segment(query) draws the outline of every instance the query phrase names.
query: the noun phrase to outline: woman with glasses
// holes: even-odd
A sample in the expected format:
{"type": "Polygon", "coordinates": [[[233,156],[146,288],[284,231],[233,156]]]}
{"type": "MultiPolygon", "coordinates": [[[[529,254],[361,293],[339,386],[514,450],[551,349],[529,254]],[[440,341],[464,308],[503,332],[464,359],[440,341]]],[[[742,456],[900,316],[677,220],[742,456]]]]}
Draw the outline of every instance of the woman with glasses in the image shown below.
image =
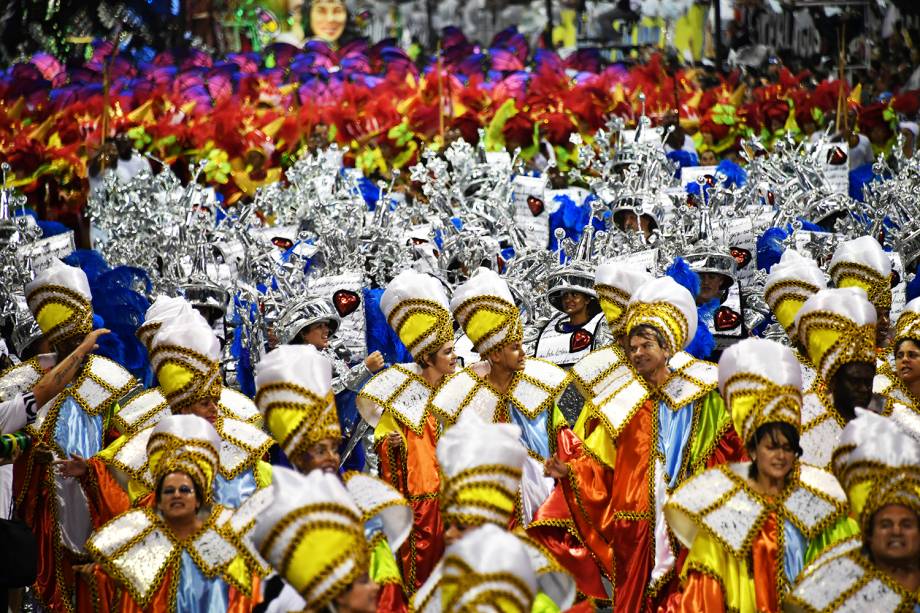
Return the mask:
{"type": "Polygon", "coordinates": [[[164,611],[216,613],[249,611],[258,599],[258,581],[237,546],[237,538],[228,524],[229,513],[221,506],[212,502],[212,487],[218,466],[221,441],[213,426],[204,419],[193,415],[173,415],[162,418],[153,430],[147,445],[149,464],[155,487],[155,506],[129,510],[104,525],[91,536],[85,547],[95,563],[80,568],[77,611],[164,611]]]}

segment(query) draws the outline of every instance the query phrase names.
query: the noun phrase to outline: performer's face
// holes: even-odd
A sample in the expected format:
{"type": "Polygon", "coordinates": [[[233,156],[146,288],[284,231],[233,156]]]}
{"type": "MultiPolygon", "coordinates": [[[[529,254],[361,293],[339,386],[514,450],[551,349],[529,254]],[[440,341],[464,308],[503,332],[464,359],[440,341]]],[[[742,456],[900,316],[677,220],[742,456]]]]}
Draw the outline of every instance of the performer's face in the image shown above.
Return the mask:
{"type": "Polygon", "coordinates": [[[793,468],[796,457],[796,450],[786,436],[779,430],[771,430],[757,442],[756,448],[751,452],[752,460],[756,463],[758,475],[762,475],[769,479],[782,482],[793,468]]]}
{"type": "Polygon", "coordinates": [[[905,385],[910,385],[920,379],[920,347],[914,340],[905,340],[897,345],[895,355],[897,373],[905,385]]]}
{"type": "Polygon", "coordinates": [[[455,521],[450,521],[445,525],[444,536],[445,546],[449,546],[461,539],[465,533],[475,528],[475,526],[464,526],[455,521]]]}
{"type": "Polygon", "coordinates": [[[302,339],[304,343],[314,346],[317,350],[324,350],[329,344],[330,328],[328,323],[323,321],[310,325],[302,334],[302,339]]]}
{"type": "Polygon", "coordinates": [[[447,375],[452,373],[456,370],[457,359],[453,341],[448,341],[428,357],[428,366],[434,369],[442,375],[447,375]]]}
{"type": "Polygon", "coordinates": [[[355,580],[350,587],[335,600],[336,610],[342,612],[365,613],[375,613],[377,610],[377,604],[380,588],[366,573],[355,580]]]}
{"type": "Polygon", "coordinates": [[[179,412],[182,414],[195,415],[203,418],[213,424],[216,420],[218,416],[218,403],[216,398],[212,397],[206,397],[198,400],[192,404],[185,407],[179,412]]]}
{"type": "Polygon", "coordinates": [[[196,494],[196,489],[193,481],[187,474],[177,472],[168,474],[163,480],[160,487],[157,506],[164,518],[168,521],[173,521],[187,519],[193,516],[197,513],[199,503],[196,494]]]}
{"type": "Polygon", "coordinates": [[[662,369],[666,369],[669,355],[666,349],[650,334],[638,333],[628,339],[628,355],[633,366],[642,377],[648,380],[662,369]]]}
{"type": "Polygon", "coordinates": [[[571,319],[575,319],[583,317],[587,314],[587,310],[589,297],[581,292],[570,291],[566,292],[562,295],[562,304],[563,310],[571,319]]]}
{"type": "Polygon", "coordinates": [[[330,43],[336,42],[343,34],[347,18],[347,11],[344,3],[340,0],[314,0],[311,5],[310,18],[311,29],[316,36],[330,43]]]}
{"type": "Polygon", "coordinates": [[[848,420],[855,418],[855,408],[868,406],[872,398],[872,386],[875,373],[875,363],[861,362],[855,362],[843,365],[831,379],[831,387],[834,405],[840,415],[848,420]]]}
{"type": "Polygon", "coordinates": [[[889,341],[888,337],[890,330],[891,319],[890,312],[890,308],[882,308],[876,307],[876,313],[877,317],[876,326],[876,347],[883,348],[887,346],[889,341]]]}
{"type": "Polygon", "coordinates": [[[307,474],[313,470],[318,469],[330,473],[334,473],[338,471],[341,459],[338,447],[339,441],[333,438],[327,438],[319,441],[300,454],[299,457],[291,458],[295,465],[303,474],[307,474]]]}
{"type": "Polygon", "coordinates": [[[867,543],[873,560],[877,564],[881,562],[887,566],[902,567],[916,566],[920,561],[920,527],[917,515],[911,508],[898,504],[892,504],[883,507],[873,515],[870,532],[866,537],[867,543]]]}
{"type": "Polygon", "coordinates": [[[700,280],[700,291],[697,300],[697,304],[705,304],[712,300],[720,297],[725,279],[722,275],[712,273],[704,272],[699,274],[700,280]]]}
{"type": "Polygon", "coordinates": [[[510,371],[518,371],[523,370],[525,365],[526,355],[521,342],[517,341],[492,352],[489,356],[489,360],[493,366],[497,366],[502,367],[510,371]]]}

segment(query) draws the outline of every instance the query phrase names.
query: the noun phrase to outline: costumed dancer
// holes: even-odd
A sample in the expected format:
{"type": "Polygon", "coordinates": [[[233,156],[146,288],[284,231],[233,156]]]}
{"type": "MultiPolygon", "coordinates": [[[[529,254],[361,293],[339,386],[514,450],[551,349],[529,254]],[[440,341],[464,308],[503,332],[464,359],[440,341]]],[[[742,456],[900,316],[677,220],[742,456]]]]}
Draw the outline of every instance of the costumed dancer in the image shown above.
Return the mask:
{"type": "Polygon", "coordinates": [[[892,303],[892,274],[891,261],[876,239],[870,236],[863,236],[838,244],[828,268],[832,283],[838,288],[859,287],[865,291],[876,312],[876,347],[881,355],[888,346],[891,320],[890,315],[892,303]]]}
{"type": "MultiPolygon", "coordinates": [[[[578,260],[549,275],[547,300],[560,314],[553,318],[539,331],[534,351],[535,357],[544,359],[564,368],[568,369],[591,351],[610,344],[610,337],[594,285],[594,274],[588,263],[578,260]]],[[[574,424],[581,412],[584,400],[574,386],[570,385],[559,400],[559,409],[570,424],[574,424]]]]}
{"type": "Polygon", "coordinates": [[[549,434],[561,417],[554,405],[567,384],[568,377],[564,370],[545,360],[527,357],[522,348],[523,330],[520,313],[506,282],[494,271],[481,268],[470,280],[457,288],[451,301],[451,309],[473,343],[477,353],[485,359],[464,369],[446,381],[432,400],[432,405],[446,421],[452,424],[463,410],[471,409],[487,422],[514,423],[522,428],[522,440],[532,456],[543,462],[550,454],[549,434]]]}
{"type": "MultiPolygon", "coordinates": [[[[273,328],[279,344],[304,344],[311,345],[321,352],[331,361],[333,368],[333,388],[339,407],[348,407],[344,413],[340,410],[339,418],[343,436],[342,447],[349,466],[360,468],[364,467],[363,447],[358,448],[359,439],[352,441],[352,437],[361,437],[363,429],[358,419],[354,405],[348,402],[369,380],[373,375],[385,366],[384,356],[378,351],[372,352],[361,362],[352,366],[339,356],[331,344],[331,339],[338,330],[342,322],[330,300],[320,297],[309,296],[292,304],[281,315],[273,328]],[[352,459],[347,456],[357,450],[352,459]]],[[[369,463],[373,466],[376,460],[368,456],[369,463]]]]}
{"type": "Polygon", "coordinates": [[[464,410],[474,411],[486,422],[514,423],[522,429],[522,441],[529,451],[530,460],[525,464],[520,519],[525,527],[552,489],[551,481],[544,477],[541,465],[555,451],[555,430],[565,426],[565,420],[555,404],[569,382],[568,374],[553,363],[540,359],[527,357],[522,346],[523,329],[520,312],[504,279],[493,271],[480,268],[476,275],[455,290],[450,309],[473,343],[476,352],[486,360],[468,366],[444,382],[431,401],[433,408],[446,423],[453,423],[464,410]]]}
{"type": "Polygon", "coordinates": [[[869,407],[873,400],[872,387],[876,364],[875,343],[875,309],[861,288],[850,287],[839,289],[824,289],[808,298],[797,313],[795,323],[799,339],[816,370],[821,384],[820,391],[823,395],[820,405],[824,411],[810,417],[799,441],[803,449],[803,461],[827,470],[839,435],[846,423],[855,418],[855,407],[869,407]]]}
{"type": "MultiPolygon", "coordinates": [[[[480,526],[492,525],[506,532],[513,523],[524,465],[529,454],[520,441],[520,428],[510,424],[487,424],[472,412],[461,415],[459,422],[446,430],[438,444],[437,453],[445,479],[443,486],[443,514],[446,527],[445,543],[449,547],[480,526]]],[[[531,610],[546,612],[564,610],[571,606],[575,597],[575,583],[571,576],[559,567],[550,552],[544,550],[518,527],[513,533],[527,550],[537,579],[538,594],[531,610]]],[[[443,588],[445,564],[441,563],[415,595],[412,604],[413,611],[440,611],[443,604],[443,588]]]]}
{"type": "Polygon", "coordinates": [[[848,611],[889,611],[909,613],[920,607],[920,498],[920,446],[890,420],[866,411],[858,411],[858,416],[843,429],[833,460],[834,471],[848,496],[852,513],[860,524],[862,537],[842,542],[831,548],[805,568],[792,592],[786,598],[786,610],[791,612],[824,613],[848,611]]]}
{"type": "Polygon", "coordinates": [[[145,450],[155,425],[168,415],[196,415],[210,422],[221,438],[218,469],[214,484],[215,501],[224,506],[235,508],[258,489],[271,482],[271,466],[262,461],[273,440],[252,422],[251,411],[257,412],[253,403],[236,392],[223,388],[219,368],[220,348],[219,341],[207,321],[185,299],[160,297],[148,310],[147,318],[137,334],[147,348],[159,386],[141,393],[126,403],[115,420],[116,426],[125,434],[87,462],[77,458],[68,463],[67,473],[93,485],[102,505],[111,497],[113,478],[135,502],[155,491],[145,450]]]}
{"type": "Polygon", "coordinates": [[[58,363],[68,360],[83,361],[80,370],[68,387],[40,408],[29,430],[34,442],[29,450],[15,464],[14,491],[18,513],[36,535],[39,554],[38,576],[34,592],[41,605],[53,611],[73,611],[73,564],[85,559],[84,543],[94,528],[106,520],[106,516],[94,516],[86,493],[79,482],[51,470],[49,462],[64,460],[74,455],[90,457],[101,449],[114,406],[138,384],[127,370],[107,358],[86,354],[81,345],[93,328],[92,298],[86,273],[56,260],[24,288],[29,308],[51,347],[58,355],[58,363]]]}
{"type": "MultiPolygon", "coordinates": [[[[295,468],[303,473],[322,472],[337,475],[340,467],[339,444],[341,434],[332,385],[332,363],[313,347],[282,345],[266,355],[257,365],[256,382],[256,404],[264,414],[266,425],[295,468]]],[[[382,587],[380,607],[384,610],[399,610],[404,608],[403,581],[389,543],[384,534],[400,533],[396,547],[405,540],[411,520],[410,512],[405,508],[405,530],[388,531],[370,517],[378,513],[370,513],[366,527],[368,546],[371,552],[371,579],[382,587]]],[[[394,489],[368,475],[351,473],[344,476],[347,483],[364,483],[365,491],[388,492],[386,504],[406,504],[394,489]]],[[[361,499],[360,488],[355,503],[364,509],[378,506],[361,499]]]]}
{"type": "MultiPolygon", "coordinates": [[[[250,540],[267,563],[279,573],[286,583],[285,589],[296,593],[295,599],[283,592],[279,598],[269,603],[268,611],[302,610],[323,612],[352,611],[363,613],[390,609],[378,608],[380,586],[374,580],[374,550],[366,535],[366,511],[355,504],[355,491],[345,485],[338,476],[327,471],[315,470],[306,475],[281,467],[276,467],[274,481],[268,493],[272,503],[260,507],[258,513],[253,514],[247,503],[236,513],[244,515],[239,521],[249,526],[250,540]]],[[[403,520],[400,531],[387,531],[395,544],[408,533],[410,522],[409,509],[399,506],[403,520]]],[[[395,505],[405,505],[404,501],[391,501],[395,505]]],[[[387,512],[384,507],[376,512],[387,512]]]]}
{"type": "Polygon", "coordinates": [[[380,460],[379,469],[380,476],[400,491],[412,504],[414,515],[413,531],[399,553],[406,591],[410,595],[423,584],[444,552],[443,527],[439,504],[440,477],[435,452],[439,430],[437,418],[430,410],[429,402],[446,377],[454,372],[457,360],[454,350],[454,328],[448,300],[441,283],[430,275],[407,270],[397,275],[388,285],[381,298],[380,306],[390,325],[414,358],[415,362],[395,365],[377,374],[358,394],[357,405],[364,420],[374,428],[375,447],[380,460]]]}
{"type": "Polygon", "coordinates": [[[671,598],[671,610],[690,611],[779,612],[783,598],[806,564],[827,547],[858,533],[858,526],[847,517],[848,505],[846,496],[833,474],[798,461],[802,451],[799,445],[800,417],[802,398],[800,365],[791,349],[766,339],[746,339],[726,349],[719,362],[719,388],[732,414],[733,425],[746,446],[751,462],[720,465],[689,478],[669,497],[664,509],[668,525],[683,545],[690,550],[682,570],[682,593],[671,598]]]}
{"type": "Polygon", "coordinates": [[[665,523],[662,508],[666,495],[688,478],[712,466],[744,458],[744,447],[731,427],[731,422],[717,389],[717,366],[679,354],[694,336],[697,323],[697,309],[692,294],[668,276],[648,282],[636,290],[628,306],[626,328],[629,360],[638,377],[623,363],[603,372],[619,380],[591,401],[592,411],[583,413],[584,424],[576,424],[576,432],[583,432],[583,438],[560,437],[559,452],[546,463],[547,474],[557,479],[557,489],[564,496],[581,539],[613,583],[614,611],[632,612],[654,609],[663,589],[680,569],[675,543],[665,523]]]}
{"type": "Polygon", "coordinates": [[[136,508],[119,515],[94,533],[86,545],[95,563],[82,571],[83,579],[78,590],[78,611],[118,611],[124,612],[157,611],[211,613],[242,613],[250,610],[259,597],[259,580],[248,565],[237,543],[237,537],[228,521],[231,513],[213,501],[213,486],[219,463],[220,437],[208,421],[195,415],[173,415],[161,419],[146,442],[150,470],[155,486],[155,507],[136,508]]]}
{"type": "Polygon", "coordinates": [[[801,460],[807,464],[829,469],[830,452],[832,446],[824,453],[820,453],[824,448],[811,443],[815,437],[821,438],[823,431],[825,418],[834,411],[825,388],[825,382],[819,376],[804,347],[799,340],[796,316],[808,299],[819,291],[827,288],[826,275],[813,260],[791,249],[787,249],[776,264],[771,267],[764,284],[764,299],[777,321],[783,328],[793,348],[794,354],[800,363],[803,399],[801,415],[800,434],[803,450],[801,460]]]}
{"type": "MultiPolygon", "coordinates": [[[[572,367],[570,374],[583,397],[588,399],[587,408],[575,426],[575,431],[564,429],[557,434],[560,451],[583,445],[598,458],[613,471],[613,462],[609,453],[609,438],[597,427],[598,417],[595,413],[605,411],[605,406],[616,407],[621,397],[610,392],[633,389],[643,396],[646,390],[638,383],[626,385],[637,378],[624,354],[627,306],[633,294],[639,287],[653,279],[651,274],[621,262],[605,262],[596,268],[595,289],[613,340],[611,344],[591,352],[572,367]]],[[[575,577],[579,591],[592,599],[605,600],[610,599],[609,578],[603,573],[604,564],[592,556],[592,551],[582,540],[576,527],[562,487],[557,486],[547,500],[540,506],[527,529],[528,535],[552,552],[558,562],[575,577]]]]}
{"type": "Polygon", "coordinates": [[[885,412],[889,413],[899,403],[914,412],[920,411],[920,362],[920,298],[915,298],[906,304],[897,321],[892,346],[893,368],[879,368],[873,383],[874,392],[881,395],[885,401],[885,412]]]}

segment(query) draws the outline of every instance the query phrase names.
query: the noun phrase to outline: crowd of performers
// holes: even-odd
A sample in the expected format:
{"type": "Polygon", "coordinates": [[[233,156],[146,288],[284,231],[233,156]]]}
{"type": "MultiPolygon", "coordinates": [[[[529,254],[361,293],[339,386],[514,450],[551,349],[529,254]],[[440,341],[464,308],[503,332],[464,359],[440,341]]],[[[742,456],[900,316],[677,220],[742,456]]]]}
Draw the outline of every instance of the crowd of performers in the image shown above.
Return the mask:
{"type": "Polygon", "coordinates": [[[434,145],[433,78],[393,117],[399,79],[357,86],[374,97],[342,105],[352,82],[313,98],[318,81],[289,88],[293,68],[225,80],[227,99],[253,103],[229,124],[167,95],[177,71],[160,72],[162,92],[136,106],[124,133],[187,162],[189,138],[236,139],[265,122],[329,127],[292,136],[289,167],[265,166],[283,140],[261,134],[259,172],[204,147],[190,178],[140,154],[123,138],[87,162],[65,129],[71,105],[93,106],[75,87],[39,106],[43,86],[21,89],[31,70],[24,63],[4,75],[4,132],[38,112],[37,128],[15,135],[7,185],[0,193],[0,290],[8,367],[0,375],[0,451],[9,463],[0,476],[13,515],[31,534],[38,564],[26,590],[8,594],[31,611],[317,611],[915,611],[920,605],[920,234],[918,131],[903,94],[863,107],[836,81],[824,86],[839,120],[805,138],[793,125],[790,103],[759,131],[729,112],[729,84],[698,94],[714,97],[700,124],[734,127],[697,149],[683,109],[654,126],[651,90],[625,89],[610,69],[578,81],[548,56],[528,79],[455,90],[485,96],[451,109],[443,139],[434,145]],[[87,208],[97,251],[74,250],[73,230],[21,213],[59,172],[78,178],[83,163],[93,180],[87,208]],[[732,157],[694,172],[696,156],[730,141],[732,157]],[[182,133],[148,136],[149,120],[182,133]],[[224,189],[246,175],[252,191],[224,189]],[[27,156],[42,138],[49,144],[37,158],[27,156]],[[572,129],[546,133],[564,119],[572,129]],[[70,156],[41,161],[70,146],[70,156]]]}

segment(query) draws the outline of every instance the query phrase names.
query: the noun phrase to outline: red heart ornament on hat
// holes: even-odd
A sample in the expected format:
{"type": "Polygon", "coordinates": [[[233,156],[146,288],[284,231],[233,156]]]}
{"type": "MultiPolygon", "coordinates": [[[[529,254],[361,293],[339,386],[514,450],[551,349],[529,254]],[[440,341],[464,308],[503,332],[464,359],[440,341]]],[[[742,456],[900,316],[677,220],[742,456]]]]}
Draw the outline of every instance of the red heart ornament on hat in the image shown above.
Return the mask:
{"type": "Polygon", "coordinates": [[[544,210],[545,206],[543,201],[535,196],[529,196],[526,201],[527,205],[531,212],[534,217],[539,216],[544,210]]]}
{"type": "Polygon", "coordinates": [[[578,352],[590,347],[593,340],[593,335],[585,329],[581,328],[573,333],[570,338],[570,353],[578,352]]]}
{"type": "Polygon", "coordinates": [[[734,259],[736,260],[738,268],[743,268],[749,264],[752,258],[752,254],[749,250],[739,247],[731,247],[730,252],[734,259]]]}
{"type": "Polygon", "coordinates": [[[340,317],[344,318],[357,310],[360,303],[360,298],[355,292],[348,290],[338,290],[333,295],[333,305],[340,317]]]}
{"type": "Polygon", "coordinates": [[[721,306],[715,313],[714,321],[716,331],[721,332],[731,330],[737,327],[740,323],[741,318],[740,314],[734,311],[730,308],[726,306],[721,306]]]}

